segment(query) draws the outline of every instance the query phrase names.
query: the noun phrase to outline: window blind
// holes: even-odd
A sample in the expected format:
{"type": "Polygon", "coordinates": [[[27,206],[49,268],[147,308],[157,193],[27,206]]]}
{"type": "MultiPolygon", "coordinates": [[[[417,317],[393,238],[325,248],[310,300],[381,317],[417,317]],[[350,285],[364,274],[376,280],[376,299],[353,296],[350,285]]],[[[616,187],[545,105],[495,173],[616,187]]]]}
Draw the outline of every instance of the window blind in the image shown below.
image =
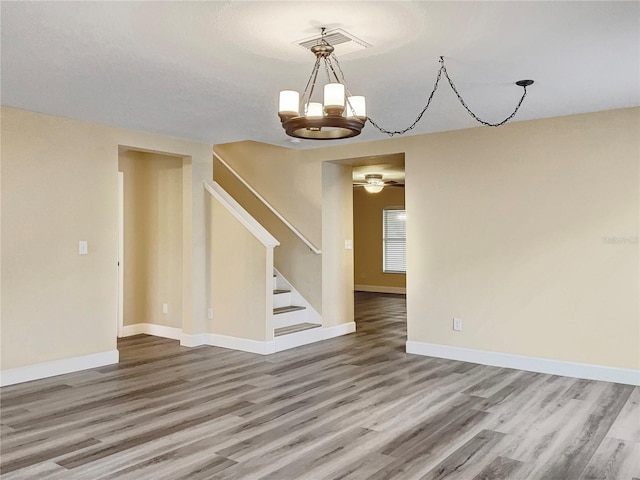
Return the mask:
{"type": "Polygon", "coordinates": [[[388,273],[406,273],[406,212],[404,209],[391,207],[383,209],[383,272],[388,273]]]}

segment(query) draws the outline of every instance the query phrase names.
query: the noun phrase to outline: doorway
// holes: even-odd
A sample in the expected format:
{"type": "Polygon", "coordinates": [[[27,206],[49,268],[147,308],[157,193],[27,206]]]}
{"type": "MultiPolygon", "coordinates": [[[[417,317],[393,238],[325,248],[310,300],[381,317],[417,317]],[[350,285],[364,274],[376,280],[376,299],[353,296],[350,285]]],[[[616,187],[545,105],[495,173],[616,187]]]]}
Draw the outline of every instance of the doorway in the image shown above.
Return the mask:
{"type": "Polygon", "coordinates": [[[394,154],[354,160],[352,164],[353,178],[354,260],[354,291],[399,294],[406,294],[406,220],[404,154],[394,154]]]}
{"type": "Polygon", "coordinates": [[[405,200],[405,153],[390,154],[346,159],[331,162],[350,166],[352,170],[353,200],[353,218],[354,314],[356,323],[368,322],[357,327],[358,331],[376,328],[381,324],[374,319],[386,318],[394,319],[394,335],[402,337],[406,342],[406,224],[407,216],[405,200]],[[371,174],[378,180],[378,188],[367,188],[371,174]],[[385,215],[388,223],[387,233],[397,234],[397,227],[402,227],[399,237],[385,234],[385,215]],[[376,314],[372,313],[377,309],[381,310],[376,314]],[[403,244],[399,249],[398,240],[403,244]]]}
{"type": "Polygon", "coordinates": [[[119,194],[118,323],[118,338],[141,334],[145,334],[177,339],[181,339],[183,315],[183,164],[185,159],[180,156],[121,147],[119,151],[119,194]]]}

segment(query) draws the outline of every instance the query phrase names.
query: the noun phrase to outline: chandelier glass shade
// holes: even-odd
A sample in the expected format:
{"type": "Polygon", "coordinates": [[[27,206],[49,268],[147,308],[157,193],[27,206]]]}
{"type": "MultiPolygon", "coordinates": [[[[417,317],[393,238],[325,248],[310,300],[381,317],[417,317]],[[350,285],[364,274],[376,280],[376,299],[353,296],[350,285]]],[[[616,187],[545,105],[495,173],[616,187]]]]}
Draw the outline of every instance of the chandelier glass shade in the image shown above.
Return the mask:
{"type": "Polygon", "coordinates": [[[365,97],[351,95],[344,83],[337,74],[342,71],[336,58],[333,54],[334,48],[322,38],[319,43],[311,48],[312,53],[316,56],[314,67],[301,98],[297,91],[285,90],[280,92],[278,114],[287,135],[299,138],[321,140],[327,140],[347,138],[359,135],[367,120],[365,97]],[[319,70],[323,66],[328,80],[323,89],[324,94],[322,103],[313,98],[316,91],[319,70]]]}

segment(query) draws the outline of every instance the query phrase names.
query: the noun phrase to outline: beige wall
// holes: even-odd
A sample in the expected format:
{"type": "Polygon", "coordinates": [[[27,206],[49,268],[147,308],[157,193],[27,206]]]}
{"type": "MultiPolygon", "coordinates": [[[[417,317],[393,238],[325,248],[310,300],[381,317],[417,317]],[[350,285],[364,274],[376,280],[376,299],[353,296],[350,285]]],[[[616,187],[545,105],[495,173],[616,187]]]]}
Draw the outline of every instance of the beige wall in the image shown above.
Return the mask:
{"type": "Polygon", "coordinates": [[[632,108],[580,115],[511,123],[497,129],[482,128],[386,140],[306,152],[306,159],[330,160],[405,152],[408,251],[407,256],[408,340],[569,361],[635,369],[640,368],[639,255],[638,251],[639,215],[640,108],[632,108]],[[464,331],[453,332],[451,326],[454,315],[464,319],[464,331]],[[612,237],[628,239],[615,245],[604,240],[612,237]]]}
{"type": "Polygon", "coordinates": [[[322,223],[323,243],[322,266],[322,298],[323,326],[328,327],[350,322],[354,320],[353,273],[353,249],[345,249],[345,240],[353,240],[353,224],[352,169],[348,166],[334,164],[326,162],[322,166],[322,223]]]}
{"type": "MultiPolygon", "coordinates": [[[[322,233],[325,208],[321,182],[321,161],[405,152],[406,200],[408,215],[408,324],[410,340],[617,367],[640,368],[639,257],[637,240],[640,220],[639,203],[640,109],[635,108],[525,122],[516,122],[497,129],[481,128],[371,142],[295,153],[261,166],[259,161],[240,162],[245,173],[267,183],[278,174],[299,192],[295,196],[313,213],[307,220],[295,206],[291,220],[313,241],[328,240],[322,233]],[[451,332],[451,319],[455,314],[464,320],[464,332],[451,332]],[[279,169],[294,159],[300,160],[295,175],[279,169]],[[627,239],[607,244],[607,238],[627,239]]],[[[184,272],[184,329],[188,334],[208,331],[206,312],[212,287],[207,283],[206,235],[215,236],[215,226],[207,233],[206,204],[201,180],[211,177],[210,146],[2,107],[1,211],[2,369],[115,349],[116,326],[117,184],[118,145],[191,156],[191,178],[182,178],[190,191],[184,202],[184,272]],[[77,255],[78,240],[89,241],[89,256],[77,255]]],[[[343,265],[337,254],[342,237],[332,246],[323,245],[323,251],[335,251],[334,265],[343,265]]]]}
{"type": "Polygon", "coordinates": [[[188,333],[205,332],[207,327],[206,313],[210,296],[205,264],[205,208],[202,180],[211,177],[211,146],[150,134],[2,107],[1,137],[2,175],[1,222],[2,369],[8,369],[116,349],[117,259],[118,146],[122,145],[138,149],[176,154],[190,158],[189,174],[183,180],[187,186],[183,229],[187,239],[183,261],[186,297],[183,307],[183,329],[188,333]],[[88,240],[89,255],[78,255],[78,240],[88,240]]]}
{"type": "Polygon", "coordinates": [[[615,246],[604,243],[602,238],[614,236],[638,237],[638,168],[640,141],[639,109],[511,124],[504,130],[479,129],[433,136],[428,143],[429,162],[407,161],[407,177],[421,185],[407,196],[408,211],[420,211],[423,221],[408,223],[410,242],[408,260],[415,267],[408,276],[413,310],[428,321],[413,321],[409,335],[414,340],[562,360],[630,368],[640,368],[640,322],[638,302],[638,244],[615,246]],[[464,319],[464,331],[456,334],[450,327],[453,315],[464,319]]]}
{"type": "Polygon", "coordinates": [[[378,193],[369,193],[363,188],[353,188],[354,272],[354,281],[356,285],[406,288],[406,274],[383,273],[382,224],[383,209],[387,207],[399,206],[405,207],[404,188],[394,187],[387,187],[378,193]]]}
{"type": "Polygon", "coordinates": [[[119,155],[119,169],[124,175],[124,325],[139,323],[151,323],[178,328],[182,328],[182,303],[183,205],[183,160],[179,157],[133,151],[129,150],[119,155]],[[162,311],[162,304],[168,304],[168,314],[162,311]]]}
{"type": "MultiPolygon", "coordinates": [[[[214,160],[214,179],[266,229],[281,243],[274,250],[274,266],[302,295],[318,313],[322,313],[322,292],[321,288],[322,268],[322,256],[314,253],[295,234],[219,161],[214,160]]],[[[285,183],[276,187],[275,184],[268,187],[264,185],[260,187],[269,189],[266,193],[269,197],[273,196],[271,190],[285,190],[289,187],[285,183]]],[[[228,153],[223,158],[232,162],[235,157],[232,153],[228,153]]],[[[257,163],[266,162],[264,156],[260,155],[257,163]]],[[[272,181],[278,181],[277,175],[272,181]]]]}
{"type": "Polygon", "coordinates": [[[267,248],[216,199],[210,197],[211,224],[225,235],[217,235],[211,247],[212,295],[214,318],[210,323],[209,331],[213,333],[246,339],[261,341],[273,341],[273,328],[267,313],[272,307],[272,295],[266,294],[272,286],[268,284],[267,279],[271,279],[268,270],[273,268],[273,259],[269,257],[267,248]]]}

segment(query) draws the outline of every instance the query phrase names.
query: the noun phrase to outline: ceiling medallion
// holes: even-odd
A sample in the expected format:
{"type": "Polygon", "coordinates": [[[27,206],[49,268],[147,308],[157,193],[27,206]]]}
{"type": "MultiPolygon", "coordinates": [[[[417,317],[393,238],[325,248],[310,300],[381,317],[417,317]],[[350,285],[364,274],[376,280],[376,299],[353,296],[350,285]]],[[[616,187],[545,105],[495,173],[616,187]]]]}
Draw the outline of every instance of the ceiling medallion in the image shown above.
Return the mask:
{"type": "Polygon", "coordinates": [[[280,91],[278,114],[287,135],[296,138],[316,140],[331,140],[349,138],[359,135],[367,120],[381,132],[390,136],[401,135],[413,129],[423,116],[429,107],[443,74],[462,105],[475,120],[484,125],[495,127],[505,124],[515,116],[527,95],[527,87],[533,84],[534,80],[520,80],[514,84],[523,88],[523,93],[513,112],[501,122],[495,123],[484,121],[471,111],[457,90],[446,69],[443,56],[440,57],[440,68],[432,91],[425,106],[411,125],[401,130],[387,130],[379,126],[372,118],[367,116],[365,97],[352,95],[347,85],[340,65],[334,53],[334,48],[325,40],[325,28],[321,28],[321,39],[310,49],[317,58],[301,98],[299,92],[292,90],[280,91]],[[324,103],[312,100],[321,66],[324,66],[328,82],[324,86],[324,103]]]}

